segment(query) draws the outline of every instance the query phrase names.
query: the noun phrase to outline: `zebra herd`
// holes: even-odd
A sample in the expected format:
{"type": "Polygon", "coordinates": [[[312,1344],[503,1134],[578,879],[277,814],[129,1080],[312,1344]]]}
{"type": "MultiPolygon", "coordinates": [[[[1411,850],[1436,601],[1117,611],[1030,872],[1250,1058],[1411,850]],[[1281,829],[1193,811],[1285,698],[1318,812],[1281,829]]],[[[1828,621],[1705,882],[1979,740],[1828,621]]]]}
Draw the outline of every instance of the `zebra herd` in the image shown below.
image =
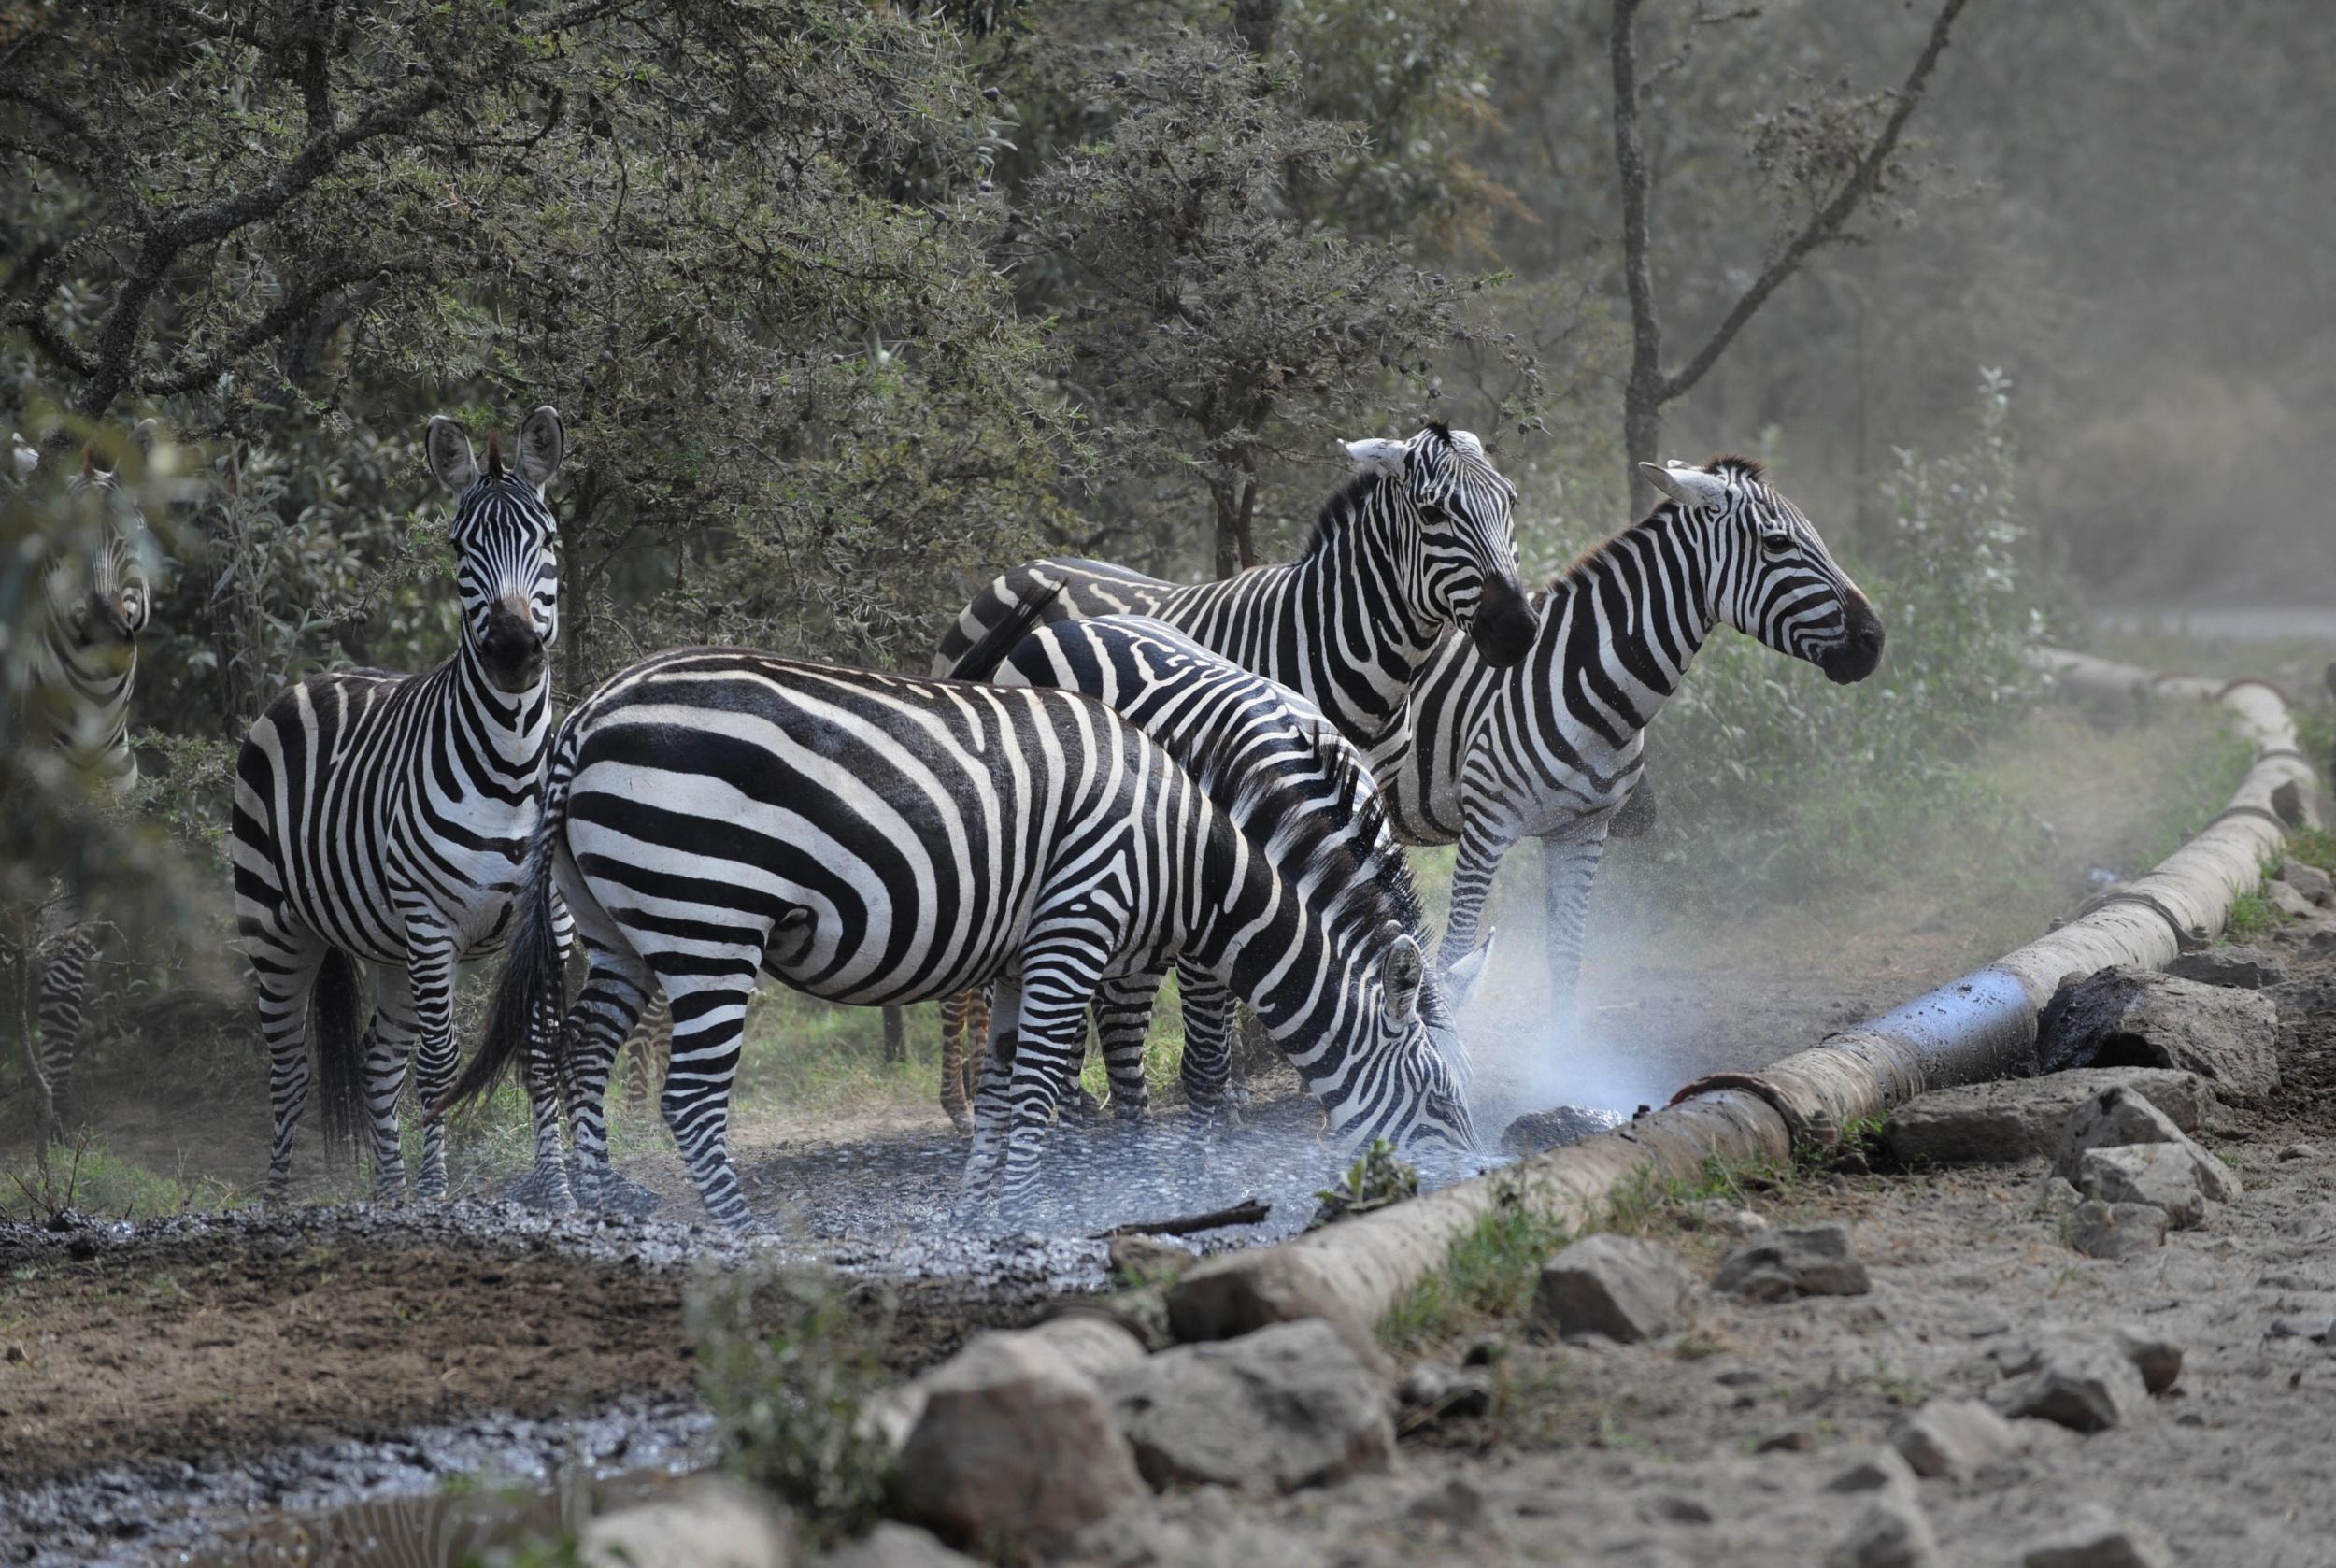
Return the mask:
{"type": "MultiPolygon", "coordinates": [[[[554,725],[546,652],[558,635],[558,523],[546,495],[565,453],[561,419],[547,406],[528,416],[508,459],[491,435],[482,463],[454,421],[430,422],[427,465],[452,496],[462,646],[428,675],[348,670],[285,691],[253,725],[236,764],[232,847],[237,926],[255,977],[274,1122],[269,1187],[282,1192],[314,1065],[328,1128],[371,1131],[378,1190],[404,1190],[398,1105],[410,1063],[424,1118],[419,1194],[446,1190],[445,1115],[519,1066],[534,1118],[537,1190],[555,1205],[600,1204],[610,1188],[602,1100],[618,1050],[654,999],[670,1006],[674,1045],[661,1108],[710,1214],[733,1225],[748,1219],[726,1127],[749,1002],[762,976],[838,1004],[945,1003],[944,1105],[972,1126],[963,1211],[1025,1211],[1041,1189],[1047,1128],[1073,1093],[1093,1018],[1118,1116],[1146,1114],[1143,1044],[1162,976],[1178,970],[1186,1019],[1185,1098],[1204,1119],[1225,1106],[1235,1001],[1251,1006],[1338,1137],[1473,1147],[1470,1057],[1455,1020],[1487,957],[1476,937],[1494,869],[1522,837],[1545,841],[1552,988],[1563,1003],[1578,972],[1584,908],[1604,837],[1643,777],[1643,730],[1722,623],[1850,682],[1879,663],[1881,623],[1802,515],[1744,458],[1646,470],[1664,499],[1538,593],[1519,584],[1511,486],[1473,435],[1432,423],[1408,439],[1347,443],[1352,476],[1324,505],[1301,559],[1214,584],[1176,586],[1097,562],[1045,559],[1006,571],[961,612],[924,679],[735,649],[677,649],[616,674],[554,725]],[[458,1078],[451,997],[457,962],[505,952],[484,1042],[458,1078]],[[1459,844],[1452,907],[1436,951],[1400,842],[1459,844]],[[580,937],[588,975],[570,1002],[565,958],[580,937]],[[371,1020],[357,1028],[361,970],[375,975],[371,1020]],[[981,1018],[970,1082],[958,1031],[981,1018]]],[[[44,702],[78,715],[58,733],[128,760],[122,715],[146,592],[115,555],[86,563],[84,594],[51,592],[44,702]],[[79,681],[78,651],[105,643],[119,685],[79,681]]],[[[38,1075],[55,1095],[66,1081],[87,943],[68,914],[48,947],[38,1075]]]]}

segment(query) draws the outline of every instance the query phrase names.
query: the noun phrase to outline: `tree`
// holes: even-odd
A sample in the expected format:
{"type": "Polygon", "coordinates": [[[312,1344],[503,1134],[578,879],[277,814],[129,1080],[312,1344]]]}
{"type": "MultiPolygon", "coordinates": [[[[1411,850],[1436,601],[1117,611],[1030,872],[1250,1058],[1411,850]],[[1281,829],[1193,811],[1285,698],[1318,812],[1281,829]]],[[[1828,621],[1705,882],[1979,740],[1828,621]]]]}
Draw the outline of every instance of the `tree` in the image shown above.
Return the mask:
{"type": "Polygon", "coordinates": [[[1637,56],[1636,22],[1639,0],[1613,0],[1609,37],[1615,166],[1620,185],[1622,263],[1630,312],[1631,350],[1623,396],[1624,448],[1634,492],[1644,493],[1636,465],[1658,459],[1662,409],[1700,383],[1771,295],[1817,249],[1840,238],[1848,221],[1884,187],[1897,146],[1967,0],[1944,0],[1922,50],[1877,130],[1858,149],[1857,115],[1835,106],[1769,125],[1762,156],[1771,168],[1782,163],[1790,182],[1817,195],[1813,210],[1777,249],[1701,345],[1675,372],[1663,369],[1663,340],[1654,282],[1649,211],[1653,184],[1641,133],[1643,89],[1637,56]]]}

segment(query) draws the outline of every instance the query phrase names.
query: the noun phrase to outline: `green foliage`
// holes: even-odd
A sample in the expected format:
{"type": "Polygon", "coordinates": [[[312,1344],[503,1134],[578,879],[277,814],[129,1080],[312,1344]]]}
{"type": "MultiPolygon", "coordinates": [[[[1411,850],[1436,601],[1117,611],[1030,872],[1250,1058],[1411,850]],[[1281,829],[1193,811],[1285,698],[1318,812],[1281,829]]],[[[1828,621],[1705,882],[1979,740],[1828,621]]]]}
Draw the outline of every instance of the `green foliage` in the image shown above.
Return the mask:
{"type": "Polygon", "coordinates": [[[2225,939],[2236,942],[2250,941],[2277,928],[2281,918],[2263,891],[2258,888],[2243,891],[2235,900],[2221,934],[2225,939]]]}
{"type": "Polygon", "coordinates": [[[119,1156],[85,1132],[65,1147],[36,1146],[27,1162],[0,1171],[0,1220],[45,1222],[69,1213],[110,1219],[142,1220],[200,1211],[229,1210],[253,1201],[238,1190],[216,1179],[165,1175],[119,1156]]]}
{"type": "Polygon", "coordinates": [[[1375,1138],[1332,1188],[1318,1191],[1318,1208],[1308,1226],[1310,1230],[1390,1205],[1418,1195],[1419,1188],[1417,1172],[1398,1158],[1394,1146],[1384,1138],[1375,1138]]]}
{"type": "Polygon", "coordinates": [[[1452,1245],[1443,1267],[1422,1278],[1390,1307],[1378,1325],[1378,1336],[1392,1349],[1416,1352],[1452,1340],[1477,1327],[1514,1320],[1529,1307],[1541,1267],[1570,1239],[1566,1227],[1537,1214],[1516,1187],[1503,1185],[1497,1192],[1492,1206],[1452,1245]]]}
{"type": "Polygon", "coordinates": [[[762,1281],[735,1278],[706,1282],[688,1303],[688,1328],[698,1353],[701,1390],[719,1421],[727,1469],[745,1481],[770,1490],[790,1506],[814,1544],[825,1546],[863,1532],[878,1522],[892,1467],[890,1448],[864,1416],[867,1402],[887,1381],[877,1356],[889,1310],[870,1313],[841,1298],[831,1279],[785,1273],[762,1281]],[[766,1326],[775,1312],[779,1327],[766,1326]]]}

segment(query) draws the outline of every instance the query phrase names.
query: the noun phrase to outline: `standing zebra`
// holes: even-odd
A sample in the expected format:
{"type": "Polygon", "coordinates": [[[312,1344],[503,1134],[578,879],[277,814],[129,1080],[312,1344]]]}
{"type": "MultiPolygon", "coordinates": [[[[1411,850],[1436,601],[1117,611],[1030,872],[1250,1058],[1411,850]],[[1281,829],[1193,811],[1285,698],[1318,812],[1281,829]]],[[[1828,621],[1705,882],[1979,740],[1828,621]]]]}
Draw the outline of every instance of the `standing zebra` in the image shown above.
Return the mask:
{"type": "MultiPolygon", "coordinates": [[[[126,734],[139,634],[150,618],[150,592],[141,555],[150,545],[145,520],[117,472],[98,468],[93,451],[85,448],[79,471],[66,486],[70,526],[81,534],[78,549],[52,550],[43,575],[43,620],[23,697],[24,716],[81,775],[103,784],[117,801],[128,798],[138,782],[138,766],[126,734]]],[[[52,1135],[68,1131],[74,1120],[70,1071],[82,1025],[87,973],[98,946],[69,885],[47,909],[36,951],[40,964],[37,1050],[31,1053],[45,1129],[52,1135]]],[[[11,465],[19,484],[29,480],[38,465],[37,451],[16,436],[12,441],[11,465]]],[[[153,452],[156,424],[149,419],[135,426],[131,438],[143,459],[153,452]]]]}
{"type": "MultiPolygon", "coordinates": [[[[430,472],[457,499],[452,529],[463,640],[452,658],[424,676],[358,670],[315,677],[282,693],[253,725],[238,758],[232,844],[237,923],[258,978],[260,1021],[269,1055],[274,1135],[268,1186],[280,1196],[289,1179],[293,1134],[309,1088],[309,1004],[316,999],[317,1053],[328,1133],[349,1136],[360,1116],[370,1118],[380,1195],[400,1196],[405,1177],[396,1105],[411,1054],[425,1106],[438,1101],[455,1075],[451,1005],[456,963],[502,947],[520,868],[538,817],[540,768],[552,724],[546,652],[558,634],[556,520],[544,496],[564,456],[564,430],[555,409],[540,406],[523,423],[512,469],[491,434],[483,471],[461,425],[442,415],[430,421],[425,446],[430,472]],[[376,1012],[362,1042],[353,1041],[358,962],[371,965],[379,982],[376,1012]]],[[[443,1118],[433,1110],[425,1118],[419,1194],[437,1196],[447,1190],[443,1118]]],[[[538,1176],[554,1204],[565,1194],[556,1119],[537,1125],[538,1176]]]]}
{"type": "Polygon", "coordinates": [[[1412,691],[1407,747],[1375,760],[1399,833],[1415,843],[1459,843],[1450,909],[1440,956],[1447,963],[1471,948],[1494,873],[1508,849],[1524,836],[1544,840],[1550,1007],[1568,1009],[1579,971],[1587,903],[1612,819],[1641,779],[1642,734],[1715,628],[1730,624],[1774,650],[1816,663],[1837,684],[1862,680],[1878,666],[1885,634],[1878,616],[1800,510],[1767,483],[1758,462],[1725,455],[1702,467],[1641,465],[1665,498],[1648,517],[1593,549],[1536,597],[1537,634],[1524,662],[1496,670],[1459,638],[1448,639],[1412,691]]]}
{"type": "MultiPolygon", "coordinates": [[[[1208,779],[1211,798],[1246,836],[1274,852],[1285,874],[1318,904],[1344,895],[1322,879],[1354,870],[1378,884],[1405,934],[1425,945],[1425,920],[1406,858],[1394,837],[1364,757],[1301,696],[1204,649],[1164,623],[1145,617],[1109,616],[1028,628],[1044,611],[1043,596],[967,652],[951,677],[1079,691],[1102,702],[1157,741],[1186,769],[1208,779]],[[1289,846],[1303,846],[1306,858],[1291,859],[1289,846]]],[[[1163,970],[1105,980],[1094,1008],[1116,1116],[1135,1119],[1148,1108],[1143,1050],[1163,970]]],[[[1233,997],[1204,973],[1186,972],[1181,988],[1186,1032],[1181,1075],[1189,1106],[1204,1116],[1221,1112],[1229,1078],[1233,997]]],[[[1484,956],[1481,948],[1458,965],[1458,975],[1430,976],[1421,992],[1420,1013],[1464,1089],[1469,1061],[1449,1021],[1463,999],[1446,996],[1446,981],[1472,982],[1484,956]]],[[[961,1069],[945,1044],[944,1088],[961,1069]]]]}
{"type": "MultiPolygon", "coordinates": [[[[1530,649],[1535,623],[1517,577],[1513,485],[1493,467],[1475,435],[1432,422],[1404,441],[1371,439],[1343,444],[1354,473],[1322,506],[1306,549],[1295,563],[1256,568],[1228,580],[1175,585],[1099,562],[1045,559],[1008,570],[968,606],[941,644],[933,673],[944,676],[976,640],[1008,619],[1026,599],[1060,588],[1046,614],[1050,620],[1133,612],[1167,622],[1207,649],[1306,697],[1348,740],[1371,753],[1399,744],[1408,690],[1448,630],[1462,632],[1491,667],[1512,665],[1530,649]]],[[[979,1031],[979,998],[958,997],[944,1005],[944,1061],[958,1053],[965,1033],[979,1031]]],[[[961,1127],[963,1091],[944,1076],[943,1105],[961,1127]]]]}
{"type": "MultiPolygon", "coordinates": [[[[1012,1068],[985,1077],[965,1187],[969,1205],[987,1199],[1003,1160],[1005,1206],[1017,1212],[1033,1196],[1045,1131],[1085,1051],[1087,1005],[1104,979],[1182,961],[1251,998],[1337,1133],[1473,1147],[1468,1115],[1417,1011],[1425,960],[1369,877],[1329,877],[1348,895],[1334,916],[1316,907],[1155,741],[1098,703],[1070,692],[914,679],[736,649],[684,649],[653,657],[613,677],[562,723],[509,957],[486,1043],[449,1099],[482,1093],[536,1035],[564,990],[554,918],[563,903],[587,945],[594,977],[554,1038],[588,1192],[605,1159],[597,1109],[616,1048],[653,985],[670,999],[675,1040],[662,1109],[713,1218],[738,1225],[748,1214],[727,1147],[727,1107],[758,973],[830,1001],[862,1005],[928,1000],[999,979],[1004,992],[992,1050],[1012,1068]]],[[[1323,858],[1340,853],[1315,821],[1323,858]]]]}

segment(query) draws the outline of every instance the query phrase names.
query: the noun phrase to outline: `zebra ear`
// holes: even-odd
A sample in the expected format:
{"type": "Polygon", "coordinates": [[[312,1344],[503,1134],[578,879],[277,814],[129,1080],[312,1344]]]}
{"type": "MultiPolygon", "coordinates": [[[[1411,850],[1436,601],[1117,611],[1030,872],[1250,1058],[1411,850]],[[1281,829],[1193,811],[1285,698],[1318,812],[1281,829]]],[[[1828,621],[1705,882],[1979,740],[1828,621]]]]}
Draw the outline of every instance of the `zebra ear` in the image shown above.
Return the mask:
{"type": "Polygon", "coordinates": [[[1692,509],[1716,509],[1724,504],[1727,489],[1725,481],[1707,472],[1674,461],[1662,467],[1645,463],[1639,463],[1640,470],[1658,490],[1680,506],[1692,509]]]}
{"type": "Polygon", "coordinates": [[[1416,1016],[1425,978],[1425,963],[1417,943],[1408,934],[1394,934],[1385,961],[1382,1002],[1386,1027],[1390,1033],[1406,1030],[1416,1016]]]}
{"type": "Polygon", "coordinates": [[[1403,442],[1382,438],[1341,443],[1356,475],[1401,478],[1405,471],[1410,449],[1403,442]]]}
{"type": "Polygon", "coordinates": [[[564,459],[564,429],[559,415],[550,405],[537,406],[527,418],[520,433],[518,459],[519,471],[526,480],[540,492],[548,486],[564,459]]]}
{"type": "Polygon", "coordinates": [[[432,475],[449,491],[459,494],[468,490],[477,478],[477,462],[469,437],[459,422],[446,415],[435,415],[428,424],[425,442],[425,459],[432,475]]]}
{"type": "Polygon", "coordinates": [[[1453,962],[1442,976],[1448,1013],[1455,1016],[1465,1008],[1487,968],[1496,932],[1488,928],[1483,941],[1453,962]]]}

